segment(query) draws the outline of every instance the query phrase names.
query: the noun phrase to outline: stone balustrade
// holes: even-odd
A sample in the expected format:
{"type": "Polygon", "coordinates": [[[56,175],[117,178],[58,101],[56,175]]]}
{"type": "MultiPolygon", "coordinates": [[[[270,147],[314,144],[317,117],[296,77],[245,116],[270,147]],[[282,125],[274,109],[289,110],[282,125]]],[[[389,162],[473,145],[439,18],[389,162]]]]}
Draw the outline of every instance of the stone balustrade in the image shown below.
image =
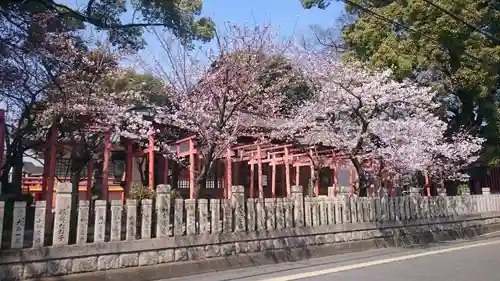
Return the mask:
{"type": "MultiPolygon", "coordinates": [[[[419,196],[351,198],[344,196],[304,197],[301,186],[292,187],[291,197],[285,198],[244,198],[243,186],[233,186],[232,199],[172,199],[169,185],[158,185],[155,199],[127,200],[124,205],[121,201],[112,201],[109,205],[104,201],[79,201],[76,214],[72,217],[71,188],[69,184],[62,183],[56,187],[56,205],[52,224],[46,223],[45,202],[37,202],[35,206],[33,232],[30,242],[26,240],[26,202],[15,202],[13,209],[13,224],[10,232],[10,245],[0,250],[0,280],[19,280],[138,266],[144,266],[175,261],[193,260],[277,249],[311,246],[361,239],[369,239],[386,235],[393,229],[405,227],[420,231],[422,227],[443,229],[447,227],[456,227],[456,223],[469,225],[497,223],[500,206],[500,195],[482,195],[423,197],[419,196]],[[71,223],[73,217],[77,222],[71,223]]],[[[4,203],[0,201],[0,235],[8,230],[3,228],[4,203]]]]}

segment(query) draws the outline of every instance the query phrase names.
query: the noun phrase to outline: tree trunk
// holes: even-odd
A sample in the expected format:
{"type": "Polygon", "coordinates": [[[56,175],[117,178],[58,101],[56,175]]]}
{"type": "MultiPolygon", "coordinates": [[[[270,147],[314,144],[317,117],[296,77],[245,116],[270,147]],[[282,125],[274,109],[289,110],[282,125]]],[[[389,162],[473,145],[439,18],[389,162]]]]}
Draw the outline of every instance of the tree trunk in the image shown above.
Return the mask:
{"type": "Polygon", "coordinates": [[[367,197],[368,195],[368,191],[370,184],[369,180],[366,175],[366,173],[362,165],[356,157],[351,157],[351,159],[350,159],[354,166],[356,170],[358,176],[359,182],[359,187],[358,196],[361,197],[367,197]]]}

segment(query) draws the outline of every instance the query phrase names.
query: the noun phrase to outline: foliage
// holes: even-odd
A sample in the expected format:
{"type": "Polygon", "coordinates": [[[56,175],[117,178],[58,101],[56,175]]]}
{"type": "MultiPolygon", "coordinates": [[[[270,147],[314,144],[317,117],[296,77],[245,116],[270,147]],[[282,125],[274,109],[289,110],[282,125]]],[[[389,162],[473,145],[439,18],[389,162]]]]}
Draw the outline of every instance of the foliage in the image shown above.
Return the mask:
{"type": "Polygon", "coordinates": [[[436,92],[427,87],[422,87],[408,80],[401,82],[392,79],[392,71],[374,72],[356,62],[351,61],[338,63],[327,55],[306,53],[297,55],[295,60],[298,69],[304,70],[303,76],[308,77],[317,90],[312,100],[297,109],[293,116],[275,130],[275,136],[295,139],[300,138],[312,143],[334,147],[339,153],[349,157],[357,169],[363,184],[367,184],[368,177],[362,163],[364,159],[373,160],[379,164],[379,173],[386,172],[397,174],[420,171],[429,171],[438,178],[461,178],[461,170],[477,159],[474,155],[481,149],[482,139],[473,137],[464,131],[457,132],[450,140],[446,134],[447,124],[435,115],[435,110],[441,105],[435,101],[436,92]]]}
{"type": "MultiPolygon", "coordinates": [[[[40,14],[54,14],[54,23],[59,23],[65,25],[70,25],[76,28],[83,29],[87,24],[107,32],[110,42],[114,45],[123,48],[135,50],[142,48],[146,43],[142,36],[145,27],[163,27],[169,30],[176,36],[182,39],[185,44],[189,44],[194,40],[208,41],[213,37],[214,23],[210,18],[199,17],[202,9],[202,1],[175,0],[173,1],[155,0],[127,1],[89,0],[84,7],[73,8],[67,5],[63,1],[45,0],[19,1],[8,0],[1,3],[0,8],[5,14],[9,13],[15,16],[19,14],[27,15],[40,14]],[[133,15],[129,22],[123,22],[124,16],[129,13],[133,15]]],[[[51,25],[55,29],[58,25],[51,25]]]]}
{"type": "Polygon", "coordinates": [[[133,182],[132,185],[128,199],[132,199],[137,200],[140,202],[144,199],[154,199],[155,197],[155,191],[152,189],[137,182],[133,182]]]}
{"type": "MultiPolygon", "coordinates": [[[[347,12],[357,18],[343,28],[343,42],[348,50],[346,57],[353,57],[368,63],[375,68],[390,68],[397,79],[407,78],[435,87],[439,92],[439,96],[446,107],[445,117],[450,119],[449,128],[450,135],[464,128],[475,134],[477,133],[486,138],[484,161],[496,161],[498,156],[499,124],[497,86],[499,81],[500,61],[499,28],[500,19],[498,5],[486,1],[442,0],[430,4],[427,0],[404,1],[355,0],[351,2],[370,10],[387,19],[394,20],[397,24],[388,23],[376,15],[354,6],[346,5],[347,12]]],[[[301,0],[305,8],[318,7],[323,9],[332,1],[324,0],[301,0]]]]}
{"type": "MultiPolygon", "coordinates": [[[[151,110],[155,116],[155,120],[158,124],[173,125],[185,131],[187,135],[195,136],[196,145],[201,162],[196,181],[198,186],[202,186],[216,159],[224,155],[229,147],[242,135],[254,135],[258,137],[264,133],[266,124],[258,121],[281,114],[283,103],[287,96],[282,89],[298,84],[300,80],[296,73],[276,58],[282,54],[284,47],[274,42],[274,35],[267,26],[257,27],[230,25],[224,34],[220,34],[217,48],[205,50],[209,58],[206,64],[201,63],[189,52],[173,56],[171,48],[165,49],[165,54],[173,64],[170,71],[164,69],[160,72],[166,75],[164,80],[169,82],[169,89],[166,94],[171,104],[164,106],[152,106],[151,110]],[[270,66],[279,65],[275,67],[270,71],[270,66]]],[[[171,153],[170,143],[163,143],[162,148],[164,153],[171,153]]],[[[160,137],[164,132],[156,130],[156,135],[160,137]]]]}

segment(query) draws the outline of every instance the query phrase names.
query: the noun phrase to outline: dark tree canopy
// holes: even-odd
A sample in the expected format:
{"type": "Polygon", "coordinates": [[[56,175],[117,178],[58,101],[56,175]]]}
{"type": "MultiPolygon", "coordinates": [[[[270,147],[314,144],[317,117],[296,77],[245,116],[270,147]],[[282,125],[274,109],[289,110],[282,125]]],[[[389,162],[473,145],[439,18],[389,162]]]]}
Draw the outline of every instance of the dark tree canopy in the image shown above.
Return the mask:
{"type": "Polygon", "coordinates": [[[112,44],[121,48],[127,48],[136,50],[144,47],[145,42],[142,36],[145,27],[162,26],[168,29],[176,36],[188,44],[194,40],[209,41],[214,35],[214,24],[210,18],[200,17],[202,6],[202,0],[130,0],[89,0],[85,6],[77,9],[65,5],[63,1],[45,0],[8,0],[0,2],[0,8],[4,17],[15,17],[21,14],[49,13],[57,15],[58,19],[65,24],[69,24],[75,27],[83,28],[86,23],[106,32],[112,44]],[[123,22],[123,17],[131,17],[130,21],[123,22]]]}

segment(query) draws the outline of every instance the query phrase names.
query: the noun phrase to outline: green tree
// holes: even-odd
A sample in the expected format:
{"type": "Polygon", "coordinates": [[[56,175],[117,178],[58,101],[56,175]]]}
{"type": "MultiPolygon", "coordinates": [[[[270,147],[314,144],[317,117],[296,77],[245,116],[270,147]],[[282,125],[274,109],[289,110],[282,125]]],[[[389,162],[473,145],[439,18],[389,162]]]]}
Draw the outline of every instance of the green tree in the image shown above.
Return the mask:
{"type": "MultiPolygon", "coordinates": [[[[377,68],[391,68],[398,79],[409,78],[424,83],[433,85],[440,91],[446,110],[446,117],[450,119],[450,132],[456,132],[460,126],[476,132],[487,138],[485,159],[495,163],[500,154],[498,150],[499,132],[498,92],[500,64],[500,20],[500,5],[493,1],[482,0],[478,1],[458,0],[415,0],[411,1],[397,0],[346,0],[346,12],[355,19],[345,25],[342,31],[342,42],[347,49],[344,58],[355,58],[368,63],[377,68]],[[455,95],[458,99],[449,99],[450,94],[455,95]]],[[[304,8],[316,7],[324,9],[330,4],[331,0],[301,0],[304,8]]]]}
{"type": "Polygon", "coordinates": [[[144,47],[146,42],[142,37],[143,32],[145,28],[159,26],[167,28],[176,36],[182,39],[185,44],[189,44],[194,40],[208,41],[214,36],[214,23],[210,18],[200,17],[202,6],[202,0],[121,0],[89,0],[86,5],[76,9],[64,4],[64,1],[44,0],[9,0],[0,2],[0,10],[6,18],[17,18],[21,15],[26,15],[42,13],[48,13],[57,15],[57,20],[75,27],[84,28],[86,24],[107,32],[110,42],[116,46],[136,50],[144,47]],[[132,17],[127,23],[122,20],[127,17],[132,17]]]}

